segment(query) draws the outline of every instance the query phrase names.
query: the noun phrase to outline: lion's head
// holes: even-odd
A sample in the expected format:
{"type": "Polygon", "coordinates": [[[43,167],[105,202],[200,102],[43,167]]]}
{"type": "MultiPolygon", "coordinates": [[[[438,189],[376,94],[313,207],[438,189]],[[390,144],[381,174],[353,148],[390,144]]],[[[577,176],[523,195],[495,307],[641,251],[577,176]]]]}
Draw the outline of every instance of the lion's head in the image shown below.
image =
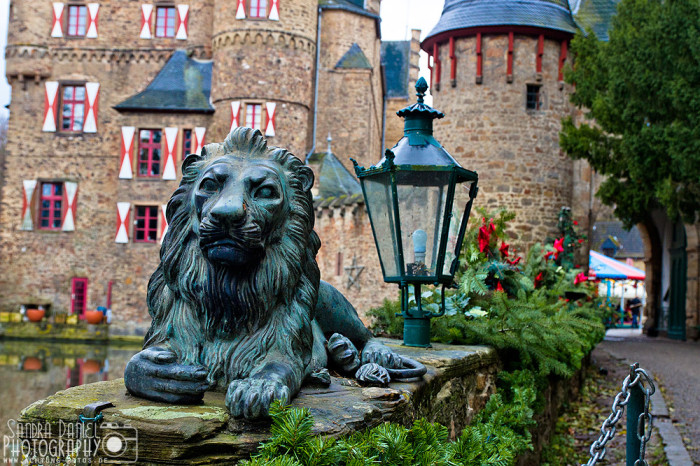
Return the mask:
{"type": "MultiPolygon", "coordinates": [[[[259,355],[276,335],[275,327],[301,326],[287,329],[294,339],[310,327],[319,286],[319,271],[314,258],[321,243],[313,230],[314,214],[310,189],[313,183],[313,172],[287,150],[268,147],[261,133],[249,128],[238,128],[231,132],[222,144],[207,144],[200,155],[190,154],[182,164],[183,179],[167,205],[168,230],[161,248],[161,263],[149,282],[148,305],[153,321],[145,347],[167,342],[179,355],[183,362],[205,364],[215,372],[228,370],[224,366],[230,358],[239,358],[238,366],[245,366],[259,355]]],[[[310,345],[300,338],[300,346],[310,345]]]]}

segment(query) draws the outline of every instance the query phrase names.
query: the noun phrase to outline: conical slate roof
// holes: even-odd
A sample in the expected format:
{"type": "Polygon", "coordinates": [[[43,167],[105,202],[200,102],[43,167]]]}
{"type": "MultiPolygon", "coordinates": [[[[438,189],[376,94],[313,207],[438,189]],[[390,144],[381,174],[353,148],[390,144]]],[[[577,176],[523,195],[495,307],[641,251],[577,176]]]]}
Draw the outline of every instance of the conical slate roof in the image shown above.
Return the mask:
{"type": "Polygon", "coordinates": [[[449,31],[470,28],[496,26],[521,26],[543,28],[575,34],[578,29],[566,0],[445,0],[443,11],[440,19],[437,24],[427,36],[425,42],[435,36],[449,31]]]}

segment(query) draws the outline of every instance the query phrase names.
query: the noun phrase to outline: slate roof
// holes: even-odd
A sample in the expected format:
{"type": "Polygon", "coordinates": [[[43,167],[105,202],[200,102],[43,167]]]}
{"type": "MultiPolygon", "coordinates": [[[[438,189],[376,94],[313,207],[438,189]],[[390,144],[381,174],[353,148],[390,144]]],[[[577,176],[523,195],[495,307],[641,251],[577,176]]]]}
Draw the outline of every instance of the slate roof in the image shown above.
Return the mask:
{"type": "Polygon", "coordinates": [[[211,113],[215,110],[210,101],[212,68],[213,61],[209,60],[200,60],[189,57],[184,50],[176,50],[146,89],[114,106],[115,109],[125,111],[165,111],[211,113]]]}
{"type": "Polygon", "coordinates": [[[326,200],[342,198],[346,200],[356,199],[358,195],[362,199],[362,192],[360,183],[357,179],[338,159],[333,153],[327,152],[314,154],[310,157],[310,161],[320,161],[319,178],[319,200],[326,200]]]}
{"type": "Polygon", "coordinates": [[[576,20],[581,29],[587,30],[592,29],[598,39],[605,41],[609,41],[609,31],[611,26],[612,18],[616,11],[617,5],[620,0],[579,0],[579,4],[574,11],[576,20]]]}
{"type": "Polygon", "coordinates": [[[574,34],[578,29],[566,0],[445,0],[443,11],[440,19],[437,24],[424,40],[428,41],[432,37],[447,31],[474,27],[493,26],[526,26],[557,30],[574,34]]]}
{"type": "Polygon", "coordinates": [[[396,97],[409,97],[409,77],[410,55],[410,41],[382,41],[381,46],[381,62],[384,67],[386,96],[389,98],[396,97]]]}
{"type": "Polygon", "coordinates": [[[365,54],[357,43],[353,43],[346,53],[340,59],[335,66],[336,69],[373,69],[365,54]]]}
{"type": "Polygon", "coordinates": [[[618,221],[603,221],[595,223],[590,247],[594,250],[602,253],[602,246],[609,238],[620,245],[616,256],[626,258],[644,258],[644,245],[638,229],[635,225],[630,231],[626,231],[623,227],[622,223],[618,221]]]}

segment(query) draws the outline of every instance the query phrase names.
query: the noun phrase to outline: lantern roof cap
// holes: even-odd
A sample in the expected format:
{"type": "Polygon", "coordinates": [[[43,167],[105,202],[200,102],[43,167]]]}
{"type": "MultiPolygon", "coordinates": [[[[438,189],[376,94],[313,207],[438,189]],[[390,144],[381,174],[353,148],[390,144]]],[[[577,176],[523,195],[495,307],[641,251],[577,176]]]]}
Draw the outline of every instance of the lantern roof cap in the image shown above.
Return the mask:
{"type": "Polygon", "coordinates": [[[424,103],[424,97],[428,87],[426,80],[421,76],[416,83],[415,87],[416,89],[417,102],[398,111],[397,115],[404,118],[418,118],[430,120],[443,118],[445,115],[443,112],[439,111],[424,103]]]}

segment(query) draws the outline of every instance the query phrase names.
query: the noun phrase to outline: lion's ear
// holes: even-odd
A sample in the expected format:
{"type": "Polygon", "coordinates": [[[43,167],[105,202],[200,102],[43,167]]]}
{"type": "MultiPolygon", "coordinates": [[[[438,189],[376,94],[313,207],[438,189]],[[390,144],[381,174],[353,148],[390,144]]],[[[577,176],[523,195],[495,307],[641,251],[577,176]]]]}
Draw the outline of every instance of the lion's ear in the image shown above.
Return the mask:
{"type": "Polygon", "coordinates": [[[298,170],[298,174],[297,175],[302,185],[304,191],[309,191],[313,185],[314,181],[314,173],[309,167],[305,166],[301,166],[298,170]]]}
{"type": "Polygon", "coordinates": [[[203,155],[199,155],[195,153],[192,153],[186,156],[182,164],[182,172],[184,173],[187,168],[194,163],[199,161],[202,160],[204,153],[204,148],[202,151],[203,155]]]}

